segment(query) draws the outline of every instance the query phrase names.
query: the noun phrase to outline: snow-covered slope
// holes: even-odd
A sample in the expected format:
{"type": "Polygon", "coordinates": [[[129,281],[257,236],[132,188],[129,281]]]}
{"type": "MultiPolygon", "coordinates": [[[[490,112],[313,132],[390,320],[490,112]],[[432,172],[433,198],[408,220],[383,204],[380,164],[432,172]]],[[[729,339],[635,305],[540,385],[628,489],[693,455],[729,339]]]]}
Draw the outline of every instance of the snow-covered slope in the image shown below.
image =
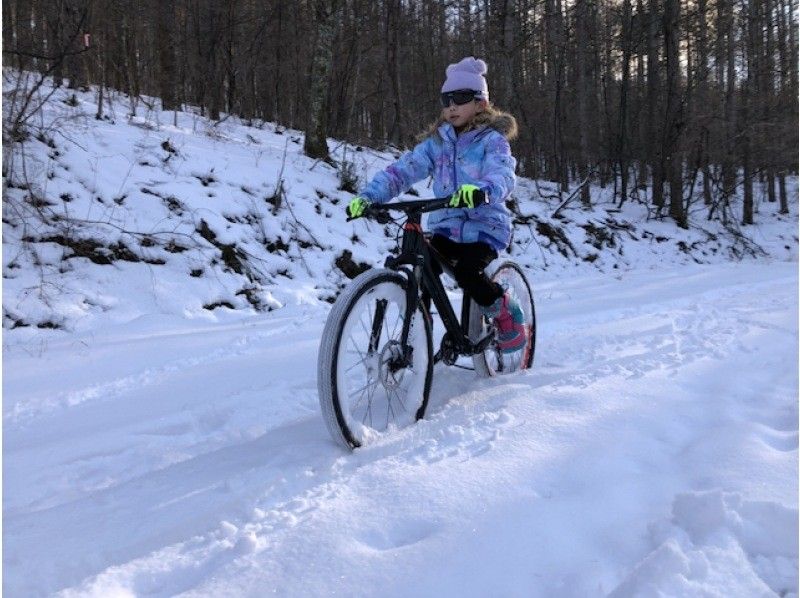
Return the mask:
{"type": "MultiPolygon", "coordinates": [[[[302,154],[302,134],[267,123],[249,127],[232,117],[217,124],[190,113],[163,113],[139,102],[136,116],[130,116],[131,105],[119,96],[104,107],[104,120],[95,120],[97,93],[58,89],[45,106],[27,142],[9,160],[16,173],[5,191],[3,233],[3,305],[6,342],[41,339],[41,330],[53,330],[46,338],[61,338],[59,331],[86,331],[146,318],[223,321],[289,305],[330,302],[357,268],[380,265],[396,244],[397,226],[361,221],[345,223],[344,206],[351,193],[340,189],[344,163],[363,181],[399,154],[330,142],[337,167],[311,160],[302,154]],[[28,158],[22,170],[20,151],[28,158]]],[[[625,270],[694,262],[717,263],[754,252],[753,242],[775,259],[797,259],[797,215],[777,216],[777,205],[762,204],[757,225],[744,230],[749,240],[734,239],[718,222],[705,222],[706,208],[698,201],[690,231],[682,231],[669,222],[649,220],[646,207],[630,202],[619,212],[607,201],[612,189],[592,188],[596,209],[587,213],[572,204],[552,218],[560,201],[552,184],[521,179],[514,195],[520,217],[510,254],[541,280],[568,273],[625,270]]],[[[425,180],[406,198],[431,196],[425,180]]],[[[790,182],[796,198],[796,178],[790,182]]]]}
{"type": "MultiPolygon", "coordinates": [[[[535,368],[521,375],[483,381],[467,370],[436,366],[428,415],[421,423],[350,454],[342,451],[327,436],[316,399],[316,353],[330,301],[357,264],[379,265],[394,244],[394,228],[371,222],[345,223],[336,168],[302,157],[299,133],[226,121],[215,126],[193,115],[151,112],[127,119],[122,102],[114,104],[113,121],[93,121],[93,94],[58,91],[43,115],[58,126],[28,143],[30,180],[7,190],[3,234],[3,591],[8,596],[468,596],[798,596],[798,295],[796,215],[784,219],[762,203],[758,225],[745,230],[769,255],[733,261],[747,247],[698,213],[689,232],[647,217],[638,203],[610,212],[601,189],[592,189],[599,206],[589,213],[567,206],[562,219],[551,216],[559,201],[541,196],[546,185],[523,180],[516,195],[520,213],[536,217],[517,227],[512,257],[524,264],[535,288],[539,328],[535,368]],[[51,204],[44,223],[21,200],[29,193],[51,204]],[[286,194],[279,207],[268,202],[282,177],[286,194]]],[[[393,154],[338,146],[335,157],[353,161],[360,176],[384,166],[393,154]]]]}

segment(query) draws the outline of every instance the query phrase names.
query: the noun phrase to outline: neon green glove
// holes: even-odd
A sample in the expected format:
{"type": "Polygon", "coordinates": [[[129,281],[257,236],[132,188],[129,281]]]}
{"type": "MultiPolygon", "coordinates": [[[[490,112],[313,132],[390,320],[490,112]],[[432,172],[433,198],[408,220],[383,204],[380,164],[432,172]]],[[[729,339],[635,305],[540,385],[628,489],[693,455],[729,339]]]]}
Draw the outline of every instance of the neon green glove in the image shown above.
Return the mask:
{"type": "Polygon", "coordinates": [[[360,196],[356,196],[351,200],[346,208],[347,216],[352,219],[361,217],[366,209],[370,204],[371,202],[365,198],[360,196]]]}
{"type": "Polygon", "coordinates": [[[469,184],[462,184],[452,196],[448,205],[452,208],[460,208],[460,207],[472,209],[477,204],[483,203],[486,197],[485,192],[475,185],[469,184]]]}

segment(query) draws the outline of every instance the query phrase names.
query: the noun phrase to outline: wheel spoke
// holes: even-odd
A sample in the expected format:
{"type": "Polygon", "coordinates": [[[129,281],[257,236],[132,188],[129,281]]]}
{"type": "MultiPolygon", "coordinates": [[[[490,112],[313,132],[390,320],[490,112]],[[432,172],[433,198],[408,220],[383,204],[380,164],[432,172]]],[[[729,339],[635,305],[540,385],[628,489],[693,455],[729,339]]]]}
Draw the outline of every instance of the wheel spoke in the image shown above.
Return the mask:
{"type": "MultiPolygon", "coordinates": [[[[364,321],[363,317],[359,319],[359,323],[367,336],[368,340],[371,336],[371,333],[364,321]]],[[[370,318],[368,320],[373,321],[374,316],[370,314],[370,318]]]]}
{"type": "Polygon", "coordinates": [[[349,393],[348,397],[353,397],[354,395],[363,391],[371,386],[375,386],[377,385],[379,381],[378,380],[374,380],[368,379],[367,384],[366,384],[358,389],[349,393]]]}
{"type": "Polygon", "coordinates": [[[352,351],[346,351],[351,355],[357,355],[361,358],[348,368],[344,372],[345,374],[354,368],[362,364],[367,362],[367,359],[372,356],[368,353],[363,356],[359,353],[355,353],[352,351]]]}
{"type": "Polygon", "coordinates": [[[366,362],[367,358],[371,356],[368,355],[358,361],[351,366],[344,370],[343,373],[346,373],[358,366],[366,362]]]}
{"type": "MultiPolygon", "coordinates": [[[[369,427],[374,428],[372,416],[372,408],[374,395],[374,391],[377,386],[372,388],[373,392],[369,393],[368,394],[367,413],[365,415],[365,420],[367,415],[369,415],[369,427]]],[[[364,421],[361,422],[364,423],[364,421]]]]}
{"type": "Polygon", "coordinates": [[[393,340],[393,337],[394,338],[392,334],[390,334],[388,322],[388,318],[384,317],[384,321],[383,321],[385,333],[386,333],[387,340],[393,340]]]}
{"type": "Polygon", "coordinates": [[[396,320],[394,328],[391,335],[392,338],[396,338],[396,336],[398,325],[402,325],[404,321],[404,314],[400,313],[399,315],[398,313],[398,319],[396,320]]]}
{"type": "Polygon", "coordinates": [[[400,393],[395,390],[395,395],[397,399],[400,403],[402,407],[404,412],[408,412],[408,410],[403,400],[402,399],[401,393],[400,393]]]}
{"type": "Polygon", "coordinates": [[[364,398],[367,397],[369,405],[370,400],[369,397],[369,388],[371,384],[373,388],[378,384],[378,380],[373,381],[368,381],[368,384],[363,387],[357,391],[354,391],[350,396],[360,391],[361,395],[356,402],[352,405],[351,409],[351,413],[355,413],[364,398]]]}
{"type": "Polygon", "coordinates": [[[349,339],[355,349],[357,353],[362,359],[366,359],[366,358],[365,354],[361,351],[353,338],[350,334],[349,339]]]}
{"type": "Polygon", "coordinates": [[[389,419],[390,413],[393,421],[396,420],[392,406],[392,402],[387,391],[387,401],[386,424],[386,428],[390,427],[389,426],[389,419]]]}
{"type": "Polygon", "coordinates": [[[361,403],[361,402],[366,395],[366,393],[362,392],[361,395],[356,402],[352,405],[351,409],[351,413],[355,413],[361,403]]]}

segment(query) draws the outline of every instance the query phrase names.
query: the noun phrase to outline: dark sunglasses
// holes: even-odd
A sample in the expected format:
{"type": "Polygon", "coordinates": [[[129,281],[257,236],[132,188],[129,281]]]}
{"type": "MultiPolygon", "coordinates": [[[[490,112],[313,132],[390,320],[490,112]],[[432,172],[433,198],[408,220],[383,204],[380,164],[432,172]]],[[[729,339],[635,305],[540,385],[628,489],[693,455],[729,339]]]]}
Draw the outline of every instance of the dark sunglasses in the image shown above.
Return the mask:
{"type": "Polygon", "coordinates": [[[450,107],[451,102],[456,104],[454,105],[464,105],[478,98],[477,96],[478,92],[466,89],[442,93],[440,98],[443,107],[450,107]]]}

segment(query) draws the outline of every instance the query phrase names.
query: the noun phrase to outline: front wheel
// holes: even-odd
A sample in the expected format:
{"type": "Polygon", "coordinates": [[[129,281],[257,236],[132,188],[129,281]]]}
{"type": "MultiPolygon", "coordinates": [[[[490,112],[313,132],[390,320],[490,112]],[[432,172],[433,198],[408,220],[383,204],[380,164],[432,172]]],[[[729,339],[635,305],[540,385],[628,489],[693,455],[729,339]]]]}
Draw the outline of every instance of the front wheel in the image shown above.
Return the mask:
{"type": "MultiPolygon", "coordinates": [[[[503,353],[494,342],[482,353],[473,356],[473,364],[478,375],[487,377],[514,372],[530,368],[533,361],[536,339],[536,320],[533,295],[531,288],[521,268],[514,262],[508,261],[501,264],[491,277],[492,281],[500,284],[519,305],[522,310],[526,332],[526,342],[519,350],[511,353],[503,353]]],[[[483,315],[478,305],[472,301],[469,312],[469,336],[474,341],[485,334],[490,324],[483,315]]]]}
{"type": "Polygon", "coordinates": [[[356,277],[335,302],[323,332],[318,355],[318,391],[322,413],[328,429],[334,439],[347,448],[356,448],[383,434],[413,423],[423,417],[427,405],[433,370],[432,336],[429,320],[421,303],[412,316],[409,334],[410,360],[404,359],[401,336],[406,310],[407,277],[395,271],[381,269],[368,271],[356,277]]]}

